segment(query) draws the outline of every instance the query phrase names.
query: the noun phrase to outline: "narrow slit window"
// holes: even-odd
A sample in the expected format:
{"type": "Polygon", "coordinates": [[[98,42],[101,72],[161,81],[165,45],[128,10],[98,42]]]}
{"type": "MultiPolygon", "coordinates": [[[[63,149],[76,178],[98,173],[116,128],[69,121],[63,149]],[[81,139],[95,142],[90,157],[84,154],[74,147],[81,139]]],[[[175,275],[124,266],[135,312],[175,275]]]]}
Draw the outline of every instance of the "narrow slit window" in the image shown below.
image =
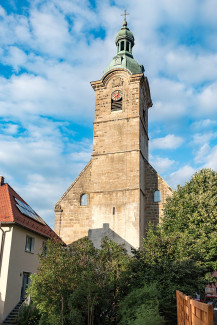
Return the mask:
{"type": "Polygon", "coordinates": [[[113,215],[115,215],[115,207],[113,207],[113,215]]]}
{"type": "Polygon", "coordinates": [[[87,194],[82,194],[80,198],[80,205],[83,206],[87,206],[87,194]]]}
{"type": "Polygon", "coordinates": [[[125,50],[124,49],[124,41],[122,41],[121,44],[121,51],[125,50]]]}
{"type": "Polygon", "coordinates": [[[126,51],[130,52],[129,51],[129,42],[127,42],[126,45],[126,51]]]}
{"type": "Polygon", "coordinates": [[[143,113],[143,118],[146,123],[146,110],[144,108],[143,113]]]}

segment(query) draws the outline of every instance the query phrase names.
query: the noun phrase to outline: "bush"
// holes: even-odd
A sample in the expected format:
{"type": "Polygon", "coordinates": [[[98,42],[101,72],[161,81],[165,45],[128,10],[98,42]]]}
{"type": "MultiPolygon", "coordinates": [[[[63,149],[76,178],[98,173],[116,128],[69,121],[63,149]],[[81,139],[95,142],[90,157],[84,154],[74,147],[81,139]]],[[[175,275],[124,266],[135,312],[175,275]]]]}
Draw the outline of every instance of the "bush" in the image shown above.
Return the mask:
{"type": "Polygon", "coordinates": [[[158,295],[158,291],[155,284],[148,285],[146,283],[142,288],[134,289],[125,297],[120,306],[119,315],[119,320],[118,324],[121,325],[160,325],[164,324],[164,320],[162,316],[160,316],[159,311],[158,295]]]}
{"type": "Polygon", "coordinates": [[[32,304],[28,305],[30,306],[24,306],[22,310],[20,311],[18,321],[18,325],[37,325],[39,324],[40,316],[38,309],[32,304]]]}

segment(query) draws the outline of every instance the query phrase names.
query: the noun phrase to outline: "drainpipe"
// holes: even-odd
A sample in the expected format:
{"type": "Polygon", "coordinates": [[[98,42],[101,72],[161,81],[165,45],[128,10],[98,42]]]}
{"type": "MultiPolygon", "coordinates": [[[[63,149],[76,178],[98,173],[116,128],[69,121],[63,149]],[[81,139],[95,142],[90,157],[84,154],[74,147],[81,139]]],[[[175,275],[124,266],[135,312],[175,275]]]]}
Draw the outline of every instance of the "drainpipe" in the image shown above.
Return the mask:
{"type": "Polygon", "coordinates": [[[10,232],[11,231],[11,227],[9,227],[9,230],[5,231],[3,230],[2,225],[0,222],[0,228],[2,232],[1,248],[0,253],[0,276],[1,274],[2,264],[3,254],[4,248],[5,238],[6,232],[10,232]]]}

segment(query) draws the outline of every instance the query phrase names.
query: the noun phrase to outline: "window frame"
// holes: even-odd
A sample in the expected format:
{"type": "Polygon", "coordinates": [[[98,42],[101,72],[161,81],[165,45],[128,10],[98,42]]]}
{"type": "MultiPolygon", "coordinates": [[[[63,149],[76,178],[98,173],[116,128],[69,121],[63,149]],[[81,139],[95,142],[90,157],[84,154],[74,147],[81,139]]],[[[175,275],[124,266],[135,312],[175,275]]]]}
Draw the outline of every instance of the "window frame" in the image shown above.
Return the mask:
{"type": "Polygon", "coordinates": [[[80,205],[81,207],[85,207],[88,206],[88,197],[87,193],[82,193],[80,197],[80,205]],[[86,200],[83,199],[84,197],[85,199],[86,200]]]}
{"type": "Polygon", "coordinates": [[[154,203],[160,203],[162,199],[161,198],[161,191],[160,190],[156,190],[154,193],[154,203]]]}
{"type": "Polygon", "coordinates": [[[28,235],[26,235],[25,250],[25,252],[30,253],[34,254],[32,253],[34,253],[35,242],[35,238],[28,235]]]}

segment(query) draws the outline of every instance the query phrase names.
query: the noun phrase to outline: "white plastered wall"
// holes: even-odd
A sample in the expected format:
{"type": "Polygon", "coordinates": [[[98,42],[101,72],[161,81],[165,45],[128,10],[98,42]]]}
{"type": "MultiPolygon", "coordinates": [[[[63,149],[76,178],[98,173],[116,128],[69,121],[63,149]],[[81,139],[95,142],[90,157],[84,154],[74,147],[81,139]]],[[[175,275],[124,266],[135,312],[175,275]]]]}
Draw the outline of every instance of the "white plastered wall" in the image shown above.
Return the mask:
{"type": "Polygon", "coordinates": [[[20,300],[23,277],[23,272],[34,273],[36,272],[39,265],[38,255],[41,250],[42,244],[45,238],[39,235],[25,229],[21,227],[15,225],[11,231],[10,246],[9,243],[9,234],[7,235],[8,237],[6,241],[7,243],[4,250],[5,260],[7,260],[2,270],[2,276],[1,287],[2,285],[4,290],[3,293],[4,297],[3,310],[1,310],[0,321],[5,319],[5,318],[16,305],[20,300]],[[25,249],[26,237],[27,235],[34,238],[34,253],[26,252],[25,249]]]}
{"type": "MultiPolygon", "coordinates": [[[[7,286],[8,274],[8,270],[10,257],[11,247],[13,228],[14,227],[7,227],[1,226],[2,229],[5,233],[4,247],[3,252],[1,268],[0,281],[0,323],[3,319],[4,310],[5,304],[5,299],[7,286]]],[[[0,232],[0,246],[2,242],[2,240],[3,233],[1,230],[0,232]]]]}

